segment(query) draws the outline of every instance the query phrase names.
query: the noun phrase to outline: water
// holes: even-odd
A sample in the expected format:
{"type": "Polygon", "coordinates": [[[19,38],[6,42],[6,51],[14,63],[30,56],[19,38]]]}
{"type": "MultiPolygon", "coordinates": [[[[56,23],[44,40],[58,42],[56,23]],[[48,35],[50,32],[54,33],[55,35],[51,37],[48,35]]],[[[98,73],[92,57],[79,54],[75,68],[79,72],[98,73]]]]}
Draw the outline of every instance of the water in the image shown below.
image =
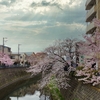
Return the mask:
{"type": "Polygon", "coordinates": [[[44,94],[43,90],[42,92],[38,90],[38,88],[37,84],[29,84],[31,85],[27,85],[23,86],[20,88],[11,93],[9,96],[7,96],[5,100],[50,100],[48,95],[44,95],[44,94]]]}
{"type": "MultiPolygon", "coordinates": [[[[40,91],[34,91],[36,92],[32,95],[28,95],[27,93],[24,97],[10,97],[10,100],[45,100],[45,95],[40,96],[40,91]]],[[[49,96],[46,96],[46,100],[49,100],[49,96]]]]}
{"type": "Polygon", "coordinates": [[[25,96],[21,97],[12,97],[11,95],[10,99],[13,100],[40,100],[40,96],[39,98],[40,95],[40,91],[34,91],[36,92],[32,95],[26,94],[25,96]]]}

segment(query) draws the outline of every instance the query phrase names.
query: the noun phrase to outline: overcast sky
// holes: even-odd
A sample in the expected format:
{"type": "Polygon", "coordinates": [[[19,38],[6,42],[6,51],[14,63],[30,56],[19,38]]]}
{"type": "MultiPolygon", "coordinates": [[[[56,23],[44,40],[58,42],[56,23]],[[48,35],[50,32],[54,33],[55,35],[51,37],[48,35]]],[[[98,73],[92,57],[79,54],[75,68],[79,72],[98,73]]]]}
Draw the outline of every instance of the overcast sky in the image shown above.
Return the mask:
{"type": "Polygon", "coordinates": [[[32,95],[27,95],[26,93],[26,95],[22,97],[17,97],[19,98],[15,97],[10,97],[11,100],[40,100],[40,99],[39,95],[40,97],[40,92],[38,91],[34,91],[36,92],[32,95]]]}
{"type": "Polygon", "coordinates": [[[22,44],[20,46],[20,52],[37,52],[41,51],[45,48],[52,44],[55,40],[59,39],[72,38],[82,38],[82,34],[85,33],[86,24],[85,21],[86,12],[85,9],[85,4],[86,0],[0,0],[0,43],[2,46],[3,37],[7,37],[8,42],[5,42],[5,45],[11,47],[13,53],[18,51],[18,44],[22,44]]]}

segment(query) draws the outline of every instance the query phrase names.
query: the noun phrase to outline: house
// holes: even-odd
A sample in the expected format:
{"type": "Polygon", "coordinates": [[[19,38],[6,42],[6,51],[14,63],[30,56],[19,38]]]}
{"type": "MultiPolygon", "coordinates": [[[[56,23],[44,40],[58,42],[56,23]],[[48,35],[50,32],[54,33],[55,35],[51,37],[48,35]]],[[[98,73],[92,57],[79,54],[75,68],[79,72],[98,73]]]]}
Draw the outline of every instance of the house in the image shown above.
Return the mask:
{"type": "Polygon", "coordinates": [[[11,54],[11,58],[13,61],[15,66],[16,65],[25,67],[30,66],[30,64],[27,59],[28,57],[29,56],[25,53],[20,53],[22,54],[11,54]]]}
{"type": "Polygon", "coordinates": [[[0,45],[0,53],[4,53],[10,55],[11,55],[12,51],[11,53],[11,48],[6,46],[0,45]]]}

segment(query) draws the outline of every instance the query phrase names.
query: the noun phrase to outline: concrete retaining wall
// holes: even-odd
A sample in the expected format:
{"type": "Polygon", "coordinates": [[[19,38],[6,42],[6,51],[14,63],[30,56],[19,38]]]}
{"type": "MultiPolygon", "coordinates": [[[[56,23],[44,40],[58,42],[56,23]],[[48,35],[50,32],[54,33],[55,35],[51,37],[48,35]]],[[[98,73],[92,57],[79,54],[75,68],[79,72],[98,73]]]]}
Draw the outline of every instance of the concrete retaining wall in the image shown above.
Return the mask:
{"type": "Polygon", "coordinates": [[[28,75],[29,74],[25,72],[25,69],[27,68],[2,68],[4,69],[0,69],[0,89],[7,84],[12,83],[10,82],[15,81],[19,79],[20,78],[24,77],[28,75]]]}
{"type": "Polygon", "coordinates": [[[82,84],[82,82],[78,82],[77,79],[76,79],[73,77],[72,77],[70,82],[68,83],[72,86],[70,87],[66,90],[61,90],[62,94],[65,98],[65,100],[100,100],[100,86],[93,87],[92,85],[88,84],[82,84]]]}

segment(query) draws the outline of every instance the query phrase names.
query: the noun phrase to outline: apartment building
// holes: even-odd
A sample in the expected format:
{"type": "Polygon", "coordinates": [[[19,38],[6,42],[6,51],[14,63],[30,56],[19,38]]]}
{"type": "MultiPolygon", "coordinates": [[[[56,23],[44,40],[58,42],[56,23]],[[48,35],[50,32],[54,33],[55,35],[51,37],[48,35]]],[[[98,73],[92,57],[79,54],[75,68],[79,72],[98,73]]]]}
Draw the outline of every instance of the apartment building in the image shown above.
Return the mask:
{"type": "Polygon", "coordinates": [[[11,54],[11,48],[6,46],[0,45],[0,52],[2,53],[3,52],[9,55],[11,54]]]}
{"type": "Polygon", "coordinates": [[[86,6],[85,10],[86,8],[87,12],[86,17],[87,26],[86,30],[86,34],[91,34],[95,31],[96,27],[94,24],[93,19],[95,18],[100,19],[100,0],[87,0],[86,3],[85,7],[86,6]]]}

